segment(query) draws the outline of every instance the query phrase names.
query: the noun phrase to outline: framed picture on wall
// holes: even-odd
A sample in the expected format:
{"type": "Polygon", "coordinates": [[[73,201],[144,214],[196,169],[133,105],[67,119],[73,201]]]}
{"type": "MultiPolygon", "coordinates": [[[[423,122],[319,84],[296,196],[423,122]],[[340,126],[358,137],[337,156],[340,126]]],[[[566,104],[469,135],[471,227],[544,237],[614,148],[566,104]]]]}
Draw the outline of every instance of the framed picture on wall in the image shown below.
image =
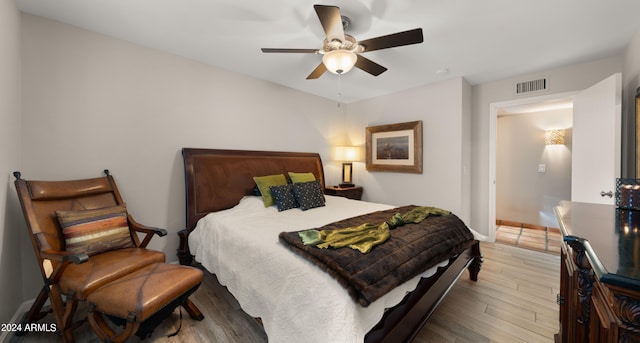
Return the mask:
{"type": "Polygon", "coordinates": [[[422,121],[408,122],[366,127],[366,170],[371,171],[405,172],[408,173],[422,173],[422,121]]]}

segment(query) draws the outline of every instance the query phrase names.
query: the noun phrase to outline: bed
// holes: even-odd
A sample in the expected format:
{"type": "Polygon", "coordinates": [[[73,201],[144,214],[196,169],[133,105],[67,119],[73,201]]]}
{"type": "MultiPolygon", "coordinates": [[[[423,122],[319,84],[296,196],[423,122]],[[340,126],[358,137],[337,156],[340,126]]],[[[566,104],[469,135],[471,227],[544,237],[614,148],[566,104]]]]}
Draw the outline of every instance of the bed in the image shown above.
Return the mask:
{"type": "Polygon", "coordinates": [[[255,183],[252,177],[291,172],[311,172],[324,188],[324,173],[320,155],[313,153],[203,149],[183,148],[185,174],[187,228],[180,232],[179,260],[183,264],[192,264],[194,259],[209,271],[216,274],[219,280],[237,299],[245,312],[260,319],[271,342],[300,341],[326,341],[328,337],[333,342],[410,342],[421,329],[450,288],[467,268],[471,279],[476,282],[482,261],[478,240],[473,240],[459,253],[440,262],[428,270],[397,287],[366,307],[357,304],[331,276],[283,246],[278,241],[278,231],[300,230],[370,212],[388,210],[392,206],[326,196],[327,206],[307,211],[289,211],[279,212],[274,208],[264,208],[259,198],[255,196],[255,183]],[[270,221],[281,227],[251,231],[257,226],[270,221]],[[230,233],[243,232],[239,237],[224,238],[230,233]],[[239,220],[236,213],[241,213],[246,219],[239,220]],[[246,227],[236,231],[236,225],[246,227]],[[258,243],[248,241],[256,237],[258,243]],[[210,226],[219,231],[210,231],[210,226]],[[213,237],[214,243],[207,241],[213,237]]]}

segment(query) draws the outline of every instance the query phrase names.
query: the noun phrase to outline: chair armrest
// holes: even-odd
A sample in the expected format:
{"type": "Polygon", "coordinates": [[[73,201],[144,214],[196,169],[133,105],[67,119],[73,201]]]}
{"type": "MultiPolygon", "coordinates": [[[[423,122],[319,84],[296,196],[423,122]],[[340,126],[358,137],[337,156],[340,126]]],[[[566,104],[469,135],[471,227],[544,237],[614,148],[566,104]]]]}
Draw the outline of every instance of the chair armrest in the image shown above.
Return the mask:
{"type": "Polygon", "coordinates": [[[78,264],[84,263],[88,261],[89,257],[86,253],[76,254],[71,253],[64,251],[55,250],[51,249],[40,249],[40,257],[42,258],[51,260],[59,262],[55,268],[48,274],[47,273],[45,282],[49,285],[57,284],[64,271],[71,262],[78,264]]]}
{"type": "Polygon", "coordinates": [[[144,233],[145,235],[142,241],[137,247],[146,248],[154,234],[161,237],[167,235],[167,231],[164,229],[146,226],[135,221],[131,215],[128,215],[129,226],[132,231],[137,232],[144,233]]]}
{"type": "Polygon", "coordinates": [[[86,253],[76,254],[71,253],[63,251],[60,251],[49,249],[45,250],[41,250],[40,253],[41,257],[48,259],[57,261],[62,262],[68,262],[66,261],[72,262],[76,264],[80,264],[88,261],[89,257],[86,253]]]}
{"type": "Polygon", "coordinates": [[[76,254],[65,251],[56,250],[51,248],[47,241],[42,232],[40,232],[35,234],[35,237],[38,243],[39,248],[41,257],[59,262],[72,262],[78,264],[86,262],[89,258],[86,253],[76,254]]]}

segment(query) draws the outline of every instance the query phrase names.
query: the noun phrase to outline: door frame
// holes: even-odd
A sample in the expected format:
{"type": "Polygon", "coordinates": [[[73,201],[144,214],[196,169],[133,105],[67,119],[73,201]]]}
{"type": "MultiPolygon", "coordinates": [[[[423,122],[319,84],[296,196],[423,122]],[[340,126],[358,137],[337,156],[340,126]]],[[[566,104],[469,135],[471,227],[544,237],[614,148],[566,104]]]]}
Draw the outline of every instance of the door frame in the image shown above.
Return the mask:
{"type": "Polygon", "coordinates": [[[488,183],[489,187],[488,196],[488,240],[494,243],[496,237],[495,232],[496,220],[496,185],[497,129],[497,120],[500,109],[517,106],[541,104],[547,102],[556,101],[571,98],[581,91],[572,91],[568,92],[542,95],[490,103],[489,108],[489,176],[488,183]]]}

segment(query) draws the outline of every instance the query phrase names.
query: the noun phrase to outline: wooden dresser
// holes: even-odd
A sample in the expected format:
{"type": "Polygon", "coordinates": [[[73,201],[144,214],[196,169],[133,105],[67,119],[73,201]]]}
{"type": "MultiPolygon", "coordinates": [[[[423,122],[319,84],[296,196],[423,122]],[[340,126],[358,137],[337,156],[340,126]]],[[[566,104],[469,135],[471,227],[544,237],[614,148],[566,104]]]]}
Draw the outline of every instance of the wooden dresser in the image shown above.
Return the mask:
{"type": "Polygon", "coordinates": [[[560,292],[558,296],[558,302],[560,306],[560,331],[556,337],[556,341],[565,342],[640,342],[640,211],[621,210],[612,205],[605,205],[574,202],[561,202],[555,211],[563,236],[561,260],[560,292]]]}

